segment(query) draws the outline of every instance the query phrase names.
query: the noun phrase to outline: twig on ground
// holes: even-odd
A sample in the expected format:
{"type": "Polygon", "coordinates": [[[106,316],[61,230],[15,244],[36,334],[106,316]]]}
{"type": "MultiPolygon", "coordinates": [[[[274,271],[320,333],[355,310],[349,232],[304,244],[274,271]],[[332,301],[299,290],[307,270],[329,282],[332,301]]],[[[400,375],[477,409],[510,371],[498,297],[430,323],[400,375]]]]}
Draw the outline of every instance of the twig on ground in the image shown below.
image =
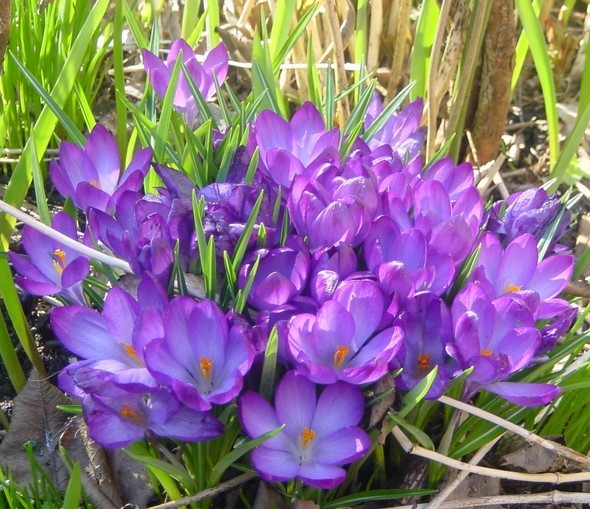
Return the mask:
{"type": "Polygon", "coordinates": [[[571,473],[571,474],[557,472],[553,473],[530,474],[496,469],[469,464],[443,455],[437,452],[426,449],[411,442],[398,426],[393,428],[392,433],[398,441],[403,449],[409,454],[413,454],[439,463],[458,470],[465,470],[469,472],[491,477],[502,479],[540,483],[562,484],[565,483],[590,481],[590,472],[571,473]]]}
{"type": "Polygon", "coordinates": [[[214,488],[207,489],[195,494],[176,501],[169,502],[155,506],[152,506],[148,509],[176,509],[192,503],[200,501],[220,494],[256,478],[256,475],[251,473],[246,473],[225,482],[221,483],[214,488]]]}
{"type": "MultiPolygon", "coordinates": [[[[469,471],[460,471],[452,482],[451,482],[431,500],[428,506],[429,509],[437,509],[444,506],[444,502],[452,493],[465,479],[469,475],[469,471]]],[[[500,439],[503,435],[503,434],[489,442],[479,449],[474,455],[469,462],[470,465],[477,465],[500,439]]]]}
{"type": "Polygon", "coordinates": [[[590,457],[573,450],[563,445],[553,441],[545,439],[534,433],[518,425],[491,413],[454,399],[445,396],[441,396],[438,401],[449,406],[479,417],[498,426],[522,437],[530,443],[537,444],[590,471],[590,457]]]}
{"type": "Polygon", "coordinates": [[[0,199],[0,211],[4,212],[14,217],[20,221],[81,254],[128,273],[132,272],[131,267],[128,262],[101,252],[87,246],[59,232],[39,221],[32,218],[25,213],[0,199]]]}
{"type": "MultiPolygon", "coordinates": [[[[439,509],[458,509],[489,506],[496,505],[530,504],[550,504],[553,506],[570,503],[577,504],[586,504],[590,502],[590,494],[578,492],[563,492],[556,490],[551,492],[517,495],[505,495],[491,496],[446,502],[441,505],[439,509]]],[[[385,508],[386,509],[431,509],[431,505],[427,503],[422,504],[408,505],[385,508]]]]}

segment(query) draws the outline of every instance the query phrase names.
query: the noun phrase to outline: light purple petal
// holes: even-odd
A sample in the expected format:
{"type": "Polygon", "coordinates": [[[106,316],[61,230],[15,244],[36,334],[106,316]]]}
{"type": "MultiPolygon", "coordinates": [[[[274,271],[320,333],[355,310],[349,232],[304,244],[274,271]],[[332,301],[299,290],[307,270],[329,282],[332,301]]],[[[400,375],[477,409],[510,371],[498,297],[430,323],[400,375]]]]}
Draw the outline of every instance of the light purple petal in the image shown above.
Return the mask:
{"type": "Polygon", "coordinates": [[[310,428],[316,405],[316,392],[315,385],[304,376],[293,371],[290,371],[283,377],[278,386],[275,393],[275,404],[278,422],[286,425],[285,433],[298,436],[304,428],[310,428]]]}
{"type": "Polygon", "coordinates": [[[560,387],[548,384],[534,383],[499,382],[484,386],[487,390],[501,396],[509,401],[518,405],[530,407],[542,405],[549,403],[555,399],[561,392],[560,387]]]}
{"type": "Polygon", "coordinates": [[[310,427],[316,434],[316,438],[318,442],[327,436],[344,427],[355,426],[360,422],[365,408],[362,394],[357,387],[343,382],[339,382],[327,386],[323,391],[318,400],[314,415],[310,427]]]}
{"type": "Polygon", "coordinates": [[[314,462],[301,465],[299,469],[299,478],[307,485],[320,489],[331,489],[339,485],[345,478],[346,472],[343,468],[336,466],[319,464],[314,462]]]}
{"type": "Polygon", "coordinates": [[[298,476],[299,466],[299,461],[289,452],[274,449],[270,449],[263,446],[260,446],[252,451],[251,457],[252,465],[264,479],[274,482],[280,482],[293,479],[298,476]]]}

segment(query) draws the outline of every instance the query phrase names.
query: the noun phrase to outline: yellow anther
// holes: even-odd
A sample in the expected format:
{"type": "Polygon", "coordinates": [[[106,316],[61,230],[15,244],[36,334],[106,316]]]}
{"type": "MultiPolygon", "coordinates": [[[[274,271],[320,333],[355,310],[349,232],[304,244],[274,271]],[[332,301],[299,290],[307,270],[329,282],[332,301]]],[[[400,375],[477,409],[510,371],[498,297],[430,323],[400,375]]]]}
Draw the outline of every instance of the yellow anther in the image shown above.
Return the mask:
{"type": "Polygon", "coordinates": [[[314,439],[315,435],[315,432],[311,429],[306,427],[302,430],[301,435],[299,439],[300,443],[303,448],[307,448],[310,442],[314,439]]]}
{"type": "Polygon", "coordinates": [[[61,276],[66,265],[66,252],[58,248],[54,250],[53,254],[55,258],[53,260],[53,266],[57,273],[61,276]]]}
{"type": "Polygon", "coordinates": [[[336,368],[340,368],[349,352],[349,347],[345,346],[338,346],[335,353],[334,354],[333,361],[335,369],[336,368]]]}
{"type": "Polygon", "coordinates": [[[90,180],[89,183],[92,186],[98,189],[102,189],[100,182],[96,180],[90,180]]]}
{"type": "Polygon", "coordinates": [[[132,422],[136,424],[141,424],[141,417],[138,412],[132,409],[130,405],[123,405],[119,411],[119,415],[125,419],[132,422]]]}
{"type": "Polygon", "coordinates": [[[520,291],[522,287],[523,286],[518,285],[514,285],[509,283],[507,283],[504,289],[504,293],[508,293],[520,291]]]}
{"type": "Polygon", "coordinates": [[[420,371],[424,371],[428,370],[431,366],[430,354],[428,354],[423,353],[418,355],[418,367],[420,371]]]}
{"type": "Polygon", "coordinates": [[[213,361],[210,359],[205,357],[201,357],[199,361],[199,365],[200,369],[202,375],[205,380],[210,380],[212,376],[213,366],[213,361]]]}
{"type": "Polygon", "coordinates": [[[127,354],[137,362],[141,362],[133,345],[126,344],[120,343],[123,348],[127,354]]]}

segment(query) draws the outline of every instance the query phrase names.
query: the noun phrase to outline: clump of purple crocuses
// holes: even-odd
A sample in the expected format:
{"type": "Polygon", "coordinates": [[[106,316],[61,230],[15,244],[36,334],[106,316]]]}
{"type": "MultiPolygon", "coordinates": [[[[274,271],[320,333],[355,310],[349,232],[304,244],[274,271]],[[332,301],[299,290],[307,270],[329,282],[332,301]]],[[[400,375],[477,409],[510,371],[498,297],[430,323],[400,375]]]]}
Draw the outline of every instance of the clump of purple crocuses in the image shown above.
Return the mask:
{"type": "MultiPolygon", "coordinates": [[[[566,254],[539,256],[537,243],[560,208],[559,200],[537,191],[521,194],[488,211],[475,186],[472,167],[444,158],[426,165],[420,151],[423,141],[422,102],[417,100],[389,119],[368,141],[360,135],[347,155],[340,152],[344,134],[338,129],[326,129],[322,115],[312,103],[305,103],[289,121],[270,111],[261,111],[251,123],[247,144],[236,151],[227,182],[210,181],[200,188],[181,168],[155,167],[164,185],[152,194],[140,192],[153,155],[150,149],[140,149],[124,170],[113,137],[103,126],[95,126],[84,148],[64,142],[50,172],[57,189],[85,215],[85,231],[77,234],[75,221],[64,213],[54,216],[54,229],[129,262],[133,285],[124,289],[112,278],[100,308],[82,285],[91,267],[88,259],[27,227],[22,233],[25,256],[10,254],[22,290],[37,295],[57,294],[67,305],[55,308],[50,319],[57,337],[78,360],[65,368],[58,379],[61,389],[80,401],[90,437],[105,447],[123,447],[143,438],[165,437],[188,442],[211,440],[225,432],[219,415],[235,404],[244,434],[253,439],[274,431],[275,435],[252,450],[251,465],[266,481],[298,480],[312,487],[330,489],[345,480],[344,466],[364,456],[372,446],[363,419],[367,412],[367,394],[375,382],[396,372],[399,390],[410,390],[437,368],[426,398],[440,397],[453,379],[468,369],[462,396],[467,399],[486,389],[518,405],[533,406],[551,402],[561,391],[552,384],[512,382],[509,378],[532,364],[550,349],[571,324],[574,312],[559,295],[572,275],[574,258],[566,254]],[[277,343],[275,395],[258,393],[270,338],[277,343]],[[219,286],[204,299],[202,284],[191,290],[190,282],[199,281],[203,240],[219,286]],[[258,153],[258,168],[247,180],[243,161],[258,153]],[[202,221],[195,228],[195,206],[202,221]],[[466,278],[462,271],[466,265],[473,267],[466,278]]],[[[198,111],[188,80],[192,79],[203,99],[210,100],[227,74],[227,52],[221,45],[200,60],[185,41],[176,41],[164,62],[146,50],[143,58],[152,88],[161,98],[166,95],[176,60],[183,58],[173,105],[193,127],[198,111]]],[[[376,95],[365,117],[366,132],[383,111],[376,95]]]]}

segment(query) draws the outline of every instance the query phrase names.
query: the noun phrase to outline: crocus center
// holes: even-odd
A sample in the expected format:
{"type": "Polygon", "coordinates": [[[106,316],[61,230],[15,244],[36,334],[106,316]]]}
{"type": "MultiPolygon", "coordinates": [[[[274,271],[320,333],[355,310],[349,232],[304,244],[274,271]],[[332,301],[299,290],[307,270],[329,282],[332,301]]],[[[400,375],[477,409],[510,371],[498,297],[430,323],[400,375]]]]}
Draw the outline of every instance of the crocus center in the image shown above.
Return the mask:
{"type": "Polygon", "coordinates": [[[102,188],[102,187],[99,181],[95,180],[90,180],[89,183],[92,186],[96,188],[101,190],[102,188]]]}
{"type": "Polygon", "coordinates": [[[430,354],[423,353],[418,355],[418,367],[421,372],[428,370],[431,366],[430,354]]]}
{"type": "Polygon", "coordinates": [[[485,348],[481,350],[480,354],[485,357],[489,357],[493,355],[493,352],[490,350],[486,348],[485,348]]]}
{"type": "Polygon", "coordinates": [[[134,423],[135,424],[141,424],[141,417],[138,412],[133,409],[130,405],[123,405],[119,411],[119,415],[125,419],[134,423]]]}
{"type": "Polygon", "coordinates": [[[206,357],[201,357],[199,360],[199,365],[201,373],[204,379],[208,381],[211,380],[213,367],[213,361],[210,359],[206,357]]]}
{"type": "Polygon", "coordinates": [[[53,263],[54,268],[59,275],[61,276],[66,265],[66,252],[58,248],[53,251],[54,256],[53,263]]]}
{"type": "Polygon", "coordinates": [[[335,353],[334,354],[333,361],[335,369],[336,368],[340,368],[349,352],[349,347],[347,346],[338,346],[335,353]]]}
{"type": "Polygon", "coordinates": [[[315,432],[311,429],[307,427],[303,429],[299,438],[300,445],[305,449],[315,437],[315,432]]]}
{"type": "Polygon", "coordinates": [[[120,343],[126,353],[134,360],[139,363],[141,361],[140,360],[135,349],[132,345],[120,343]]]}
{"type": "Polygon", "coordinates": [[[507,283],[504,289],[504,293],[506,293],[517,292],[521,290],[522,286],[520,285],[516,285],[508,283],[507,283]]]}

